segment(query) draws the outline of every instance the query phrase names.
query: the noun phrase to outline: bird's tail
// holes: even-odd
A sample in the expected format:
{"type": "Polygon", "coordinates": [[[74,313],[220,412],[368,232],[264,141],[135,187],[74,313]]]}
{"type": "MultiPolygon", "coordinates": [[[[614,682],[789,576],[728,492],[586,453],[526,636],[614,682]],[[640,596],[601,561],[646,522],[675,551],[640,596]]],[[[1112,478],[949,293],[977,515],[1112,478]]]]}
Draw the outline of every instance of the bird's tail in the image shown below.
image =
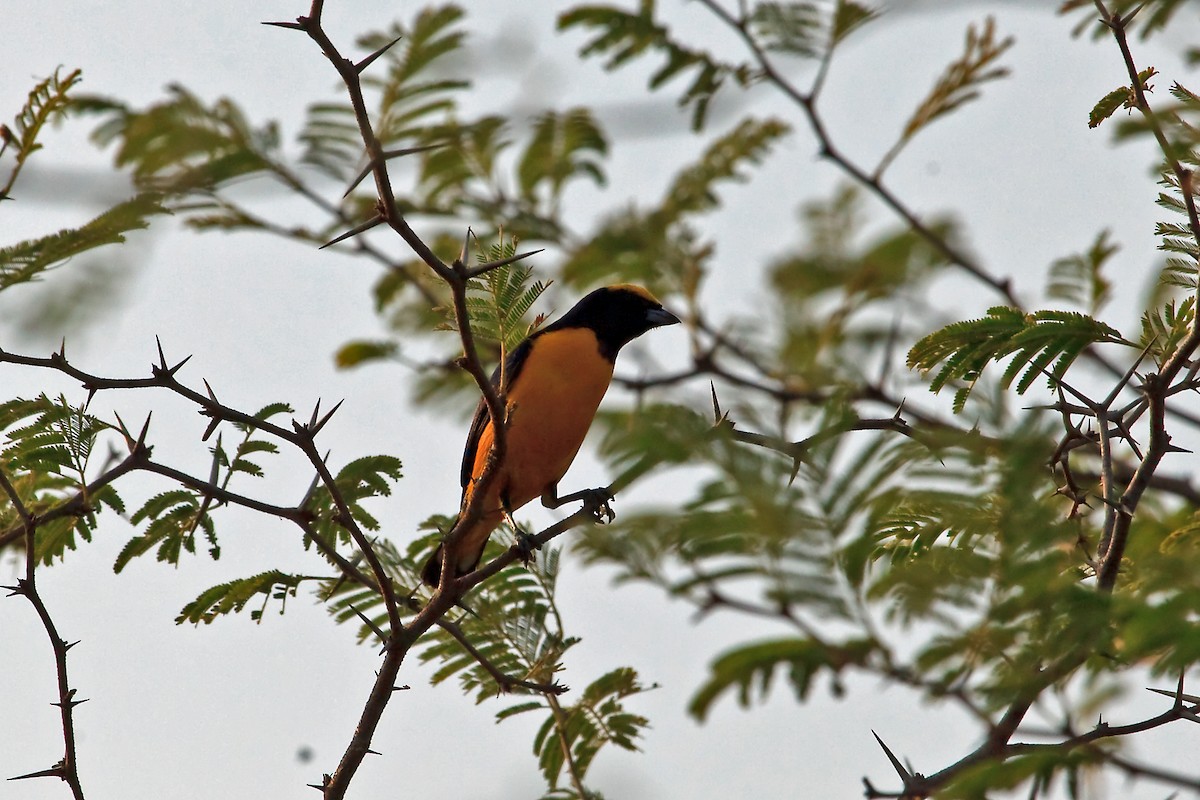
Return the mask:
{"type": "MultiPolygon", "coordinates": [[[[498,511],[494,513],[486,513],[468,530],[462,534],[454,548],[454,556],[455,578],[473,572],[477,568],[490,535],[500,522],[502,515],[498,511]]],[[[422,570],[422,581],[432,587],[437,587],[440,578],[445,549],[440,543],[422,570]]]]}
{"type": "Polygon", "coordinates": [[[422,572],[422,579],[425,584],[435,588],[438,584],[441,575],[444,547],[440,544],[426,563],[422,572]]]}

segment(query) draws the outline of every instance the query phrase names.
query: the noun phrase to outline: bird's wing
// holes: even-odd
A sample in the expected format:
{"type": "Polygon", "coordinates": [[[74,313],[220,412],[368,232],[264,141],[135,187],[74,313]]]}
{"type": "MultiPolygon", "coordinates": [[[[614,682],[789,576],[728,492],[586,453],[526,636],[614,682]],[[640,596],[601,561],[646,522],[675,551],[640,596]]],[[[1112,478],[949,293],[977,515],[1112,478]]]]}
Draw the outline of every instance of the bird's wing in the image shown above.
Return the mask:
{"type": "MultiPolygon", "coordinates": [[[[485,401],[481,398],[478,404],[472,421],[464,450],[460,474],[462,493],[464,497],[472,479],[476,477],[473,473],[481,438],[490,421],[489,413],[485,401]]],[[[509,390],[520,373],[531,350],[534,337],[530,337],[521,342],[506,358],[504,373],[506,384],[505,391],[509,390]]],[[[491,385],[498,389],[502,371],[498,366],[491,376],[491,385]]]]}

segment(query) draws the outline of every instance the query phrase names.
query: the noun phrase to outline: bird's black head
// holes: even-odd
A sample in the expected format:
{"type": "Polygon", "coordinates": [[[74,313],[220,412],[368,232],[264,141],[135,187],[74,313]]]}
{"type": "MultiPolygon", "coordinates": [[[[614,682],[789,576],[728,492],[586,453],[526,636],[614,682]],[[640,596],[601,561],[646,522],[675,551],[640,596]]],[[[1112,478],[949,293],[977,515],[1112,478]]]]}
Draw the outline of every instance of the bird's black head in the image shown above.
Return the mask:
{"type": "Polygon", "coordinates": [[[621,347],[652,328],[679,323],[679,318],[664,309],[661,303],[646,289],[630,284],[622,284],[601,288],[589,293],[561,318],[547,327],[545,331],[567,328],[589,328],[594,331],[604,356],[614,360],[621,347]]]}

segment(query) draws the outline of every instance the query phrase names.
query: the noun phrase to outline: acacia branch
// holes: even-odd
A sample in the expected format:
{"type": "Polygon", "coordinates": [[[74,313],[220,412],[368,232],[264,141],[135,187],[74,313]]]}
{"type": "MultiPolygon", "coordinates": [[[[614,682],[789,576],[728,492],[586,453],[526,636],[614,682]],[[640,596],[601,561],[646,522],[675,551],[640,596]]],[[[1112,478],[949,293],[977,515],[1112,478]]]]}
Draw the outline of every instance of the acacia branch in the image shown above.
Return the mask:
{"type": "MultiPolygon", "coordinates": [[[[493,387],[476,350],[466,305],[466,291],[471,273],[460,259],[450,266],[441,261],[409,225],[396,205],[387,165],[387,153],[375,133],[365,101],[360,73],[375,57],[371,56],[356,64],[343,56],[322,28],[323,2],[314,0],[307,16],[298,17],[294,23],[268,23],[305,32],[321,49],[342,78],[348,93],[376,186],[378,215],[396,232],[425,264],[450,287],[464,353],[458,364],[472,376],[483,397],[492,421],[494,442],[488,461],[455,525],[443,540],[445,556],[438,586],[426,607],[406,627],[399,622],[390,581],[377,564],[377,559],[369,542],[356,540],[375,573],[388,604],[391,630],[386,641],[384,659],[353,736],[333,775],[327,775],[319,787],[327,800],[341,800],[370,746],[371,739],[395,687],[394,682],[405,655],[415,641],[448,611],[468,587],[454,578],[453,559],[449,557],[457,539],[483,515],[483,501],[505,455],[506,435],[503,390],[493,387]]],[[[327,472],[318,458],[313,462],[325,481],[327,472]]],[[[310,442],[304,448],[311,458],[316,452],[310,442]]]]}
{"type": "Polygon", "coordinates": [[[75,800],[84,800],[84,794],[78,772],[73,708],[85,701],[75,699],[76,690],[70,687],[67,666],[67,651],[77,643],[69,643],[60,636],[52,617],[38,590],[36,579],[37,556],[36,549],[36,530],[40,521],[27,507],[4,471],[0,468],[0,486],[8,496],[21,521],[25,543],[25,578],[18,580],[17,586],[7,587],[13,595],[25,596],[34,608],[50,641],[55,661],[58,695],[58,701],[52,705],[59,707],[64,751],[62,759],[51,768],[9,779],[13,780],[37,777],[57,777],[68,784],[75,800]]]}
{"type": "MultiPolygon", "coordinates": [[[[318,419],[318,407],[307,424],[293,422],[291,429],[263,420],[219,402],[210,388],[203,394],[184,385],[175,377],[188,358],[172,366],[167,361],[159,345],[159,362],[152,365],[150,378],[109,378],[91,374],[71,365],[62,350],[46,358],[25,356],[0,350],[0,362],[57,370],[75,379],[92,395],[99,391],[117,389],[164,388],[199,406],[200,412],[211,420],[207,435],[223,420],[255,428],[286,441],[304,453],[319,475],[337,510],[336,521],[344,528],[362,551],[375,576],[388,608],[389,618],[395,628],[400,626],[398,605],[391,581],[365,535],[354,519],[344,495],[315,445],[315,437],[334,411],[318,419]]],[[[239,497],[235,502],[267,513],[278,513],[280,509],[239,497]]],[[[194,483],[205,483],[182,473],[166,473],[169,468],[158,466],[152,470],[179,480],[183,478],[194,483]]],[[[221,487],[205,486],[218,494],[221,487]]],[[[293,514],[283,513],[284,517],[293,518],[293,514]]],[[[237,496],[230,495],[231,502],[237,496]]]]}

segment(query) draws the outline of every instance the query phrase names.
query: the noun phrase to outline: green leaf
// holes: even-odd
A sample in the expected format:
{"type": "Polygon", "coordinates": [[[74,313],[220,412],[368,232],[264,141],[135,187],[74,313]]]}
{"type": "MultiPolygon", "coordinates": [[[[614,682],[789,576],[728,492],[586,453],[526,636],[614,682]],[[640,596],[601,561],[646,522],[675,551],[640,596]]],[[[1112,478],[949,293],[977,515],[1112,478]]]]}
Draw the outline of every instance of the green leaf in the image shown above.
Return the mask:
{"type": "Polygon", "coordinates": [[[851,0],[838,0],[834,15],[831,33],[831,45],[836,46],[850,36],[854,31],[877,18],[880,13],[877,9],[851,0]]]}
{"type": "Polygon", "coordinates": [[[638,738],[650,722],[645,718],[627,711],[623,701],[648,689],[638,682],[636,671],[626,667],[613,670],[592,682],[575,704],[563,707],[561,714],[550,713],[535,737],[533,747],[543,774],[552,789],[556,787],[564,764],[564,751],[570,751],[576,772],[583,778],[597,754],[604,746],[612,744],[627,750],[636,751],[638,738]]]}
{"type": "MultiPolygon", "coordinates": [[[[966,381],[966,386],[960,391],[962,400],[988,364],[1009,356],[1014,356],[1002,378],[1002,386],[1007,388],[1018,375],[1017,392],[1023,394],[1037,377],[1046,373],[1051,379],[1061,378],[1082,350],[1092,343],[1127,343],[1116,330],[1102,322],[1080,313],[1048,310],[1026,315],[1016,308],[992,307],[985,318],[954,323],[921,339],[910,349],[907,366],[926,372],[942,365],[930,382],[930,390],[936,392],[951,381],[966,381]]],[[[956,412],[963,405],[956,398],[956,412]]]]}
{"type": "Polygon", "coordinates": [[[1009,71],[1006,67],[996,66],[996,62],[1016,42],[1012,36],[997,41],[994,20],[990,17],[985,20],[981,31],[973,25],[968,26],[962,56],[948,66],[905,126],[902,136],[905,141],[934,121],[978,97],[981,86],[985,83],[997,80],[1008,75],[1009,71]]]}
{"type": "Polygon", "coordinates": [[[777,670],[782,667],[799,700],[807,698],[813,679],[823,670],[835,675],[847,666],[862,664],[875,648],[868,640],[855,640],[835,648],[807,639],[781,639],[740,646],[723,654],[710,666],[710,676],[693,697],[689,705],[689,713],[703,723],[714,703],[729,692],[736,690],[739,704],[749,708],[756,692],[761,700],[767,696],[777,670]]]}
{"type": "Polygon", "coordinates": [[[529,711],[538,710],[545,708],[545,704],[541,702],[527,702],[511,706],[496,713],[496,721],[499,722],[509,718],[529,711]]]}
{"type": "Polygon", "coordinates": [[[780,120],[745,118],[727,133],[712,140],[699,160],[685,167],[676,174],[657,207],[645,210],[628,209],[609,217],[583,247],[572,253],[561,271],[565,281],[576,286],[589,286],[604,282],[637,282],[663,294],[678,291],[698,280],[703,263],[713,255],[711,245],[698,239],[696,232],[687,225],[690,218],[719,209],[718,188],[728,182],[741,182],[747,179],[745,167],[762,163],[777,141],[789,132],[788,126],[780,120]]]}
{"type": "Polygon", "coordinates": [[[540,185],[546,185],[550,202],[556,205],[566,183],[573,178],[581,176],[590,177],[599,187],[605,184],[602,162],[608,151],[608,142],[588,108],[575,108],[561,114],[553,111],[544,112],[535,123],[533,136],[526,147],[517,168],[518,181],[522,195],[528,199],[533,199],[540,185]]]}
{"type": "MultiPolygon", "coordinates": [[[[469,284],[466,303],[473,334],[477,343],[485,347],[494,345],[503,355],[509,353],[540,324],[541,318],[527,319],[528,312],[548,287],[547,283],[532,280],[533,268],[523,261],[490,270],[469,284]]],[[[505,238],[501,231],[499,241],[487,248],[479,247],[476,257],[478,264],[484,264],[516,256],[518,242],[512,237],[505,238]]],[[[452,310],[448,308],[444,329],[457,330],[457,320],[452,310]]]]}
{"type": "Polygon", "coordinates": [[[1136,102],[1133,92],[1126,86],[1122,86],[1108,93],[1098,101],[1089,113],[1088,128],[1096,128],[1105,120],[1109,118],[1118,108],[1133,108],[1136,102]]]}
{"type": "Polygon", "coordinates": [[[261,622],[262,613],[271,599],[281,601],[280,615],[285,611],[287,597],[295,597],[297,588],[303,581],[317,579],[312,577],[286,574],[275,569],[249,577],[235,580],[206,589],[194,600],[185,605],[175,620],[177,625],[186,622],[211,624],[217,617],[233,613],[240,613],[250,601],[259,595],[263,596],[263,605],[251,613],[255,622],[261,622]]]}
{"type": "Polygon", "coordinates": [[[77,69],[61,75],[61,68],[37,84],[29,93],[26,102],[14,118],[15,133],[5,125],[3,141],[4,148],[13,147],[14,165],[6,181],[0,185],[0,200],[11,199],[10,193],[24,165],[30,156],[43,146],[37,140],[45,125],[64,116],[72,101],[68,94],[82,79],[82,72],[77,69]]]}
{"type": "Polygon", "coordinates": [[[820,9],[812,2],[762,2],[755,5],[749,17],[749,25],[753,34],[761,43],[764,49],[802,57],[815,58],[822,54],[825,43],[822,35],[823,19],[820,9]]]}
{"type": "Polygon", "coordinates": [[[1143,314],[1141,343],[1150,347],[1150,353],[1160,366],[1170,359],[1190,332],[1195,320],[1195,298],[1193,294],[1178,301],[1172,300],[1160,307],[1150,309],[1143,314]]]}
{"type": "Polygon", "coordinates": [[[789,126],[780,120],[771,118],[764,120],[745,118],[734,129],[712,141],[699,161],[679,172],[669,188],[658,212],[665,224],[677,221],[684,215],[702,213],[716,209],[720,204],[715,192],[717,186],[725,181],[744,182],[748,178],[742,167],[760,164],[777,141],[790,132],[789,126]]]}
{"type": "Polygon", "coordinates": [[[948,65],[927,96],[923,99],[907,122],[896,143],[883,158],[875,172],[880,175],[912,138],[927,126],[979,97],[984,84],[1008,76],[1009,68],[997,65],[998,60],[1015,42],[1012,36],[997,41],[993,17],[987,17],[980,31],[974,24],[968,26],[962,55],[948,65]]]}
{"type": "Polygon", "coordinates": [[[173,84],[168,87],[169,98],[139,111],[117,102],[91,96],[77,106],[82,110],[106,116],[92,136],[101,145],[117,142],[115,162],[118,167],[131,167],[139,189],[172,197],[200,194],[211,208],[209,192],[234,180],[274,170],[271,156],[279,150],[278,132],[272,122],[254,129],[238,105],[228,98],[220,98],[210,106],[181,86],[173,84]]]}
{"type": "Polygon", "coordinates": [[[383,58],[364,73],[363,85],[379,95],[378,111],[372,116],[377,136],[387,147],[422,140],[431,126],[446,123],[456,111],[458,94],[470,85],[467,81],[444,77],[446,62],[462,48],[465,32],[462,26],[464,11],[458,5],[449,4],[422,8],[409,26],[393,25],[389,30],[370,34],[359,39],[359,45],[368,51],[375,51],[400,38],[398,43],[388,49],[383,58]],[[377,77],[380,64],[386,64],[387,70],[385,77],[377,77]]]}
{"type": "Polygon", "coordinates": [[[649,88],[657,89],[681,75],[691,72],[691,80],[678,102],[681,107],[693,107],[692,129],[698,131],[704,127],[710,102],[717,92],[731,79],[743,87],[752,83],[754,73],[747,64],[720,62],[706,51],[687,47],[674,39],[667,27],[655,22],[655,0],[642,0],[636,13],[612,6],[600,5],[577,6],[559,15],[558,29],[584,28],[594,35],[580,50],[581,57],[606,55],[605,69],[611,71],[649,53],[658,53],[665,61],[649,78],[649,88]]]}
{"type": "Polygon", "coordinates": [[[340,369],[347,369],[360,366],[367,362],[392,359],[396,355],[399,349],[395,342],[358,340],[349,342],[340,347],[335,356],[335,364],[340,369]]]}
{"type": "Polygon", "coordinates": [[[1087,252],[1056,260],[1050,267],[1047,294],[1049,298],[1066,300],[1087,309],[1090,314],[1096,314],[1107,302],[1111,294],[1111,283],[1102,273],[1102,268],[1119,249],[1119,245],[1109,242],[1110,230],[1102,230],[1087,252]]]}
{"type": "Polygon", "coordinates": [[[128,232],[147,228],[151,217],[170,212],[162,205],[162,196],[155,192],[144,192],[114,206],[78,228],[65,229],[53,234],[0,248],[0,291],[17,284],[35,280],[43,273],[75,256],[106,245],[124,243],[128,232]]]}

